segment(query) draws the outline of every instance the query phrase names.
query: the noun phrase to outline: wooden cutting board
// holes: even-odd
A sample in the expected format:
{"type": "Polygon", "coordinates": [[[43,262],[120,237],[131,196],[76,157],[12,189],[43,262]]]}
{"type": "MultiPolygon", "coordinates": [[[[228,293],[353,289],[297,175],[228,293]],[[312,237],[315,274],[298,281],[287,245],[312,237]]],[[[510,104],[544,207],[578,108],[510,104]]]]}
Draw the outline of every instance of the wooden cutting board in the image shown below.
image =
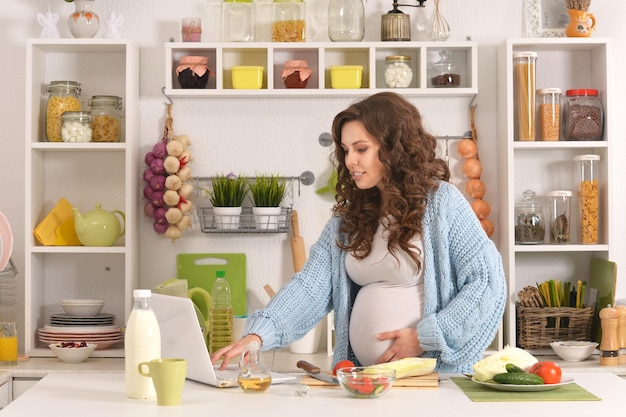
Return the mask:
{"type": "MultiPolygon", "coordinates": [[[[438,388],[439,377],[437,372],[434,372],[427,375],[404,378],[396,380],[393,385],[394,389],[400,388],[423,389],[427,389],[438,388]]],[[[340,388],[339,385],[336,385],[316,379],[307,375],[302,378],[301,383],[309,386],[310,387],[327,387],[340,388]]]]}

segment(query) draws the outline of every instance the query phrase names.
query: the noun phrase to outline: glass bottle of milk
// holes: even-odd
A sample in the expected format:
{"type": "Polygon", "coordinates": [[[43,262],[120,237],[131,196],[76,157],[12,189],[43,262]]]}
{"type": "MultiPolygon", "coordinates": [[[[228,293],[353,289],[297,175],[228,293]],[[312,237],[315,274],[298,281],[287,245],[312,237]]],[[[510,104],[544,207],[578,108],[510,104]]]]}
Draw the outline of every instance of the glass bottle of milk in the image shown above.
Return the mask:
{"type": "Polygon", "coordinates": [[[138,363],[160,358],[161,354],[161,343],[160,328],[156,317],[149,304],[151,296],[151,289],[137,289],[133,291],[134,305],[126,325],[124,341],[125,359],[125,381],[127,397],[137,399],[151,399],[156,397],[152,379],[141,375],[138,370],[138,363]]]}

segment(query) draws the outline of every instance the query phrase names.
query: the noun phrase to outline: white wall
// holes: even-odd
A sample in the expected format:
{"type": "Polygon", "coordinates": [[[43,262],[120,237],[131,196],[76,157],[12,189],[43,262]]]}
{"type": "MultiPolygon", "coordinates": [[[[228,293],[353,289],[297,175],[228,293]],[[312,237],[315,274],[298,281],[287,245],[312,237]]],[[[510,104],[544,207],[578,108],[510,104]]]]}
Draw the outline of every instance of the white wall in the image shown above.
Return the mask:
{"type": "MultiPolygon", "coordinates": [[[[229,98],[225,99],[176,99],[173,106],[174,132],[190,135],[195,156],[194,176],[208,176],[221,172],[276,172],[290,176],[309,170],[315,173],[317,181],[313,186],[303,188],[293,207],[299,211],[301,232],[308,248],[317,237],[328,217],[332,201],[314,192],[324,183],[329,170],[329,149],[318,145],[318,135],[329,130],[332,117],[353,100],[340,98],[288,99],[271,98],[254,100],[229,98]]],[[[24,87],[25,39],[39,36],[41,29],[36,19],[37,13],[50,9],[61,16],[59,27],[62,37],[70,37],[65,20],[75,6],[62,0],[1,0],[0,23],[0,44],[2,92],[0,96],[0,144],[0,175],[1,179],[0,210],[10,219],[15,236],[14,260],[20,272],[17,277],[18,295],[15,308],[4,312],[23,322],[23,298],[24,232],[24,202],[24,87]]],[[[171,38],[180,41],[180,18],[190,16],[203,17],[204,41],[218,40],[219,0],[96,0],[95,8],[103,20],[112,11],[125,17],[125,23],[121,29],[122,37],[134,39],[141,49],[140,137],[127,139],[141,141],[142,154],[161,139],[166,108],[160,91],[164,81],[164,43],[171,38]]],[[[475,100],[480,155],[485,167],[483,178],[487,184],[487,199],[494,208],[490,218],[496,225],[498,213],[495,193],[497,188],[496,79],[496,46],[508,37],[522,37],[523,0],[441,0],[441,10],[451,26],[451,40],[464,40],[469,37],[479,44],[479,94],[475,100]]],[[[218,252],[245,252],[248,260],[249,307],[258,308],[268,301],[262,286],[268,283],[276,289],[289,280],[292,268],[289,235],[229,235],[203,234],[195,229],[174,243],[154,233],[149,219],[141,218],[140,280],[143,287],[151,287],[164,280],[175,276],[176,255],[180,253],[218,252]]],[[[625,105],[619,99],[626,96],[626,83],[618,70],[626,66],[626,59],[621,52],[626,44],[626,29],[622,23],[626,8],[626,2],[594,0],[592,9],[599,23],[594,37],[610,37],[614,39],[616,106],[607,117],[614,117],[615,132],[625,131],[625,105]]],[[[469,98],[413,99],[423,113],[428,128],[436,135],[458,135],[469,130],[469,98]]],[[[326,41],[326,12],[328,0],[308,0],[309,41],[326,41]]],[[[380,34],[380,16],[391,8],[392,1],[366,1],[366,41],[378,41],[380,34]]],[[[626,203],[626,191],[614,186],[617,213],[626,203]]],[[[626,177],[626,166],[615,163],[615,178],[626,177]]],[[[617,142],[615,155],[625,155],[626,141],[617,142]]],[[[626,236],[626,226],[621,222],[613,232],[620,236],[626,236]]],[[[619,264],[626,265],[626,254],[613,259],[619,264]]],[[[430,14],[434,0],[426,2],[430,14]]],[[[626,293],[622,285],[617,292],[626,293]]]]}

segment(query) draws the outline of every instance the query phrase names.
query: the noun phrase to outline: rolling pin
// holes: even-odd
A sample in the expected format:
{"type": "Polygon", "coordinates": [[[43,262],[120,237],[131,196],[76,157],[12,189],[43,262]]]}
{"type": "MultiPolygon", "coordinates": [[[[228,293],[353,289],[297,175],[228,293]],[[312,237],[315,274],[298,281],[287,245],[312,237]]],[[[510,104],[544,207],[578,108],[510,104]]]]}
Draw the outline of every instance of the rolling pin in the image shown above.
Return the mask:
{"type": "Polygon", "coordinates": [[[306,257],[303,238],[299,234],[299,230],[298,215],[296,210],[293,210],[291,218],[293,237],[291,241],[292,254],[294,267],[294,272],[300,271],[306,261],[306,257]]]}

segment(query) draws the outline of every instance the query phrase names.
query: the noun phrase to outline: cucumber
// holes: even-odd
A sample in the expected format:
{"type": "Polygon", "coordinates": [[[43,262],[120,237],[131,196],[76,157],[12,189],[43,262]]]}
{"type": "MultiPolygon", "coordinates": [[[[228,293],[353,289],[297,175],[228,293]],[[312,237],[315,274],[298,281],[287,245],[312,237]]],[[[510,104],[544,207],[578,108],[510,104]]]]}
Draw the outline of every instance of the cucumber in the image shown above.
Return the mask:
{"type": "Polygon", "coordinates": [[[511,363],[507,363],[509,364],[506,364],[506,370],[508,373],[512,373],[525,372],[525,371],[516,365],[511,363]]]}
{"type": "Polygon", "coordinates": [[[539,376],[534,374],[530,374],[525,372],[508,372],[495,375],[493,378],[494,381],[501,384],[524,385],[540,385],[544,384],[543,379],[539,376]]]}

